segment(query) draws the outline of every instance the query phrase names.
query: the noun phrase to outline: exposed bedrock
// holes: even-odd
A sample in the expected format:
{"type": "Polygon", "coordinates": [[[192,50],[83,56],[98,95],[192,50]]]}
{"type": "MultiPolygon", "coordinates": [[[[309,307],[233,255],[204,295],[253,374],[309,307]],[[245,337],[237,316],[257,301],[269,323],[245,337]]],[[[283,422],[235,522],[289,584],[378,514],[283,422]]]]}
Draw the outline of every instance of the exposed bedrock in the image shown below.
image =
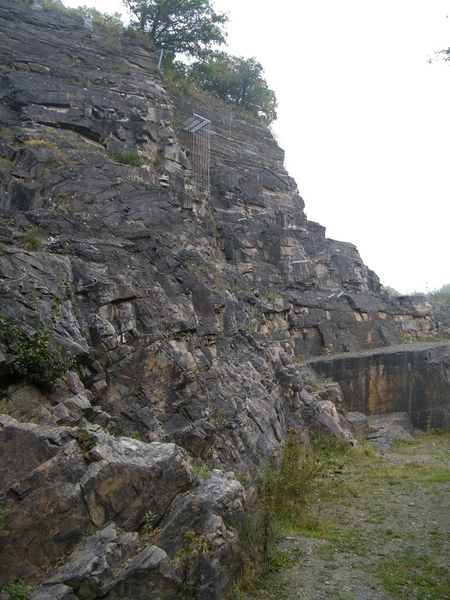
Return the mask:
{"type": "Polygon", "coordinates": [[[417,426],[449,427],[446,349],[435,341],[450,334],[450,310],[419,297],[404,297],[384,289],[376,274],[363,263],[355,245],[326,238],[324,226],[308,220],[296,184],[284,168],[284,153],[268,129],[216,99],[167,91],[153,49],[138,44],[132,33],[100,27],[85,28],[82,18],[9,0],[0,0],[0,491],[0,554],[0,587],[17,580],[33,587],[32,599],[179,598],[182,584],[177,556],[189,531],[210,548],[198,566],[200,600],[219,598],[240,567],[235,521],[243,511],[255,511],[255,489],[244,490],[238,479],[252,480],[292,429],[306,445],[311,433],[351,438],[366,426],[365,417],[347,411],[407,411],[417,426]],[[201,189],[202,176],[182,124],[193,112],[209,121],[209,190],[201,189]],[[338,381],[311,391],[306,381],[315,377],[308,364],[338,381]],[[422,352],[417,345],[388,351],[400,338],[434,344],[422,352]],[[61,377],[50,369],[64,360],[67,368],[61,377]]]}
{"type": "Polygon", "coordinates": [[[386,348],[377,352],[349,354],[311,360],[307,363],[319,374],[330,378],[339,383],[349,410],[362,412],[368,415],[395,412],[404,412],[409,415],[414,426],[421,429],[434,428],[450,430],[450,344],[410,344],[393,348],[386,348]]]}

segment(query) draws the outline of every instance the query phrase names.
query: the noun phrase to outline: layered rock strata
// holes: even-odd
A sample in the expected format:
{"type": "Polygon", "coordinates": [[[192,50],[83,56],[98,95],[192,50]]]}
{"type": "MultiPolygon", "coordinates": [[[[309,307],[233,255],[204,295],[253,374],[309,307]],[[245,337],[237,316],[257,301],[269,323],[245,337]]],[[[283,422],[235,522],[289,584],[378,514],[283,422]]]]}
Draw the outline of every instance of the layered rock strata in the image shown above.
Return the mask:
{"type": "Polygon", "coordinates": [[[296,185],[283,166],[284,155],[268,130],[215,100],[167,92],[154,53],[127,34],[95,25],[92,32],[79,18],[5,0],[0,0],[0,243],[0,311],[3,319],[0,370],[2,380],[0,468],[4,510],[0,586],[18,579],[36,588],[32,598],[68,598],[179,597],[184,584],[175,555],[184,548],[186,531],[206,540],[210,551],[201,565],[199,598],[219,598],[239,567],[235,526],[240,512],[254,509],[254,490],[244,491],[234,474],[254,475],[292,427],[307,444],[309,430],[351,438],[345,398],[335,383],[313,396],[303,381],[312,376],[304,362],[308,357],[390,346],[402,335],[419,340],[449,333],[449,312],[420,299],[389,295],[352,245],[326,238],[322,225],[308,221],[296,185]],[[43,341],[49,331],[60,357],[73,357],[73,367],[50,388],[37,384],[5,338],[5,323],[12,323],[31,339],[43,341]],[[210,194],[199,193],[191,150],[182,139],[183,122],[195,112],[210,121],[210,194]]]}

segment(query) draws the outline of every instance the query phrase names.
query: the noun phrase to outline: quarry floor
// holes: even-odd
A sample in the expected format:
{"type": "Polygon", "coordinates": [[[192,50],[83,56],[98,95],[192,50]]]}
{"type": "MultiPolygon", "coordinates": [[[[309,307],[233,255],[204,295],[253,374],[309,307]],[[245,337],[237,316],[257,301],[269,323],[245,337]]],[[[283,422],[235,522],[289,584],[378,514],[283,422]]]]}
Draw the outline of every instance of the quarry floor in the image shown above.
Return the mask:
{"type": "Polygon", "coordinates": [[[393,599],[450,600],[450,434],[416,434],[412,442],[399,444],[385,453],[378,454],[356,464],[344,465],[334,490],[316,498],[315,509],[319,525],[313,533],[284,535],[281,544],[293,560],[293,566],[273,576],[265,586],[248,597],[279,599],[336,600],[389,600],[393,599]]]}

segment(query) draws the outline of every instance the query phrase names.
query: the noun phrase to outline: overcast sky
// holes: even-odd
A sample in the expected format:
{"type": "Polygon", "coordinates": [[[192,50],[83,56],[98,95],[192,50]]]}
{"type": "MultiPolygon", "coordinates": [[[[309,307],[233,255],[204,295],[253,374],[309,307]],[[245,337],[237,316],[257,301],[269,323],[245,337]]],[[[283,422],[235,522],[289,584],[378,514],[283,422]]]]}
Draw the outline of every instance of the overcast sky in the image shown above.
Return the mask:
{"type": "MultiPolygon", "coordinates": [[[[274,125],[279,143],[286,152],[286,165],[305,201],[308,218],[317,221],[326,227],[327,237],[349,242],[357,246],[365,263],[379,275],[383,284],[404,293],[437,289],[450,281],[450,63],[428,61],[435,51],[450,46],[450,0],[281,0],[264,4],[258,0],[214,0],[215,9],[229,13],[227,52],[247,57],[255,56],[263,66],[267,82],[279,99],[278,119],[274,125]]],[[[119,0],[63,0],[68,7],[88,3],[103,12],[124,11],[119,0]]]]}

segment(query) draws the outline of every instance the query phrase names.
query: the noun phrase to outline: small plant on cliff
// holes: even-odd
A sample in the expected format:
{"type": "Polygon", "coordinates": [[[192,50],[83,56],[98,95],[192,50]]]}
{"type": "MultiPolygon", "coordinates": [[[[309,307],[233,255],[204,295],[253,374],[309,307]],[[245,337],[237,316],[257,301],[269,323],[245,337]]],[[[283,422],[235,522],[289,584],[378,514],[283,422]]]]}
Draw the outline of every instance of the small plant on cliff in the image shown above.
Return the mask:
{"type": "Polygon", "coordinates": [[[284,527],[296,527],[301,522],[304,511],[303,505],[305,496],[314,480],[319,474],[319,463],[310,460],[310,454],[301,444],[295,434],[289,434],[284,444],[273,457],[266,471],[259,479],[259,492],[265,504],[269,506],[276,520],[284,527]]]}
{"type": "Polygon", "coordinates": [[[76,438],[79,445],[83,453],[89,452],[95,445],[96,441],[89,433],[89,432],[84,429],[78,429],[76,433],[76,438]]]}
{"type": "Polygon", "coordinates": [[[29,587],[17,581],[7,586],[5,590],[8,595],[8,600],[21,600],[27,597],[31,591],[29,587]]]}
{"type": "Polygon", "coordinates": [[[308,393],[313,393],[317,391],[326,384],[332,382],[332,379],[323,375],[322,375],[317,379],[313,380],[311,379],[305,379],[303,383],[305,388],[308,393]]]}
{"type": "Polygon", "coordinates": [[[37,229],[38,228],[34,227],[19,235],[17,239],[17,242],[28,250],[32,250],[39,251],[42,247],[42,241],[36,234],[37,229]]]}
{"type": "Polygon", "coordinates": [[[182,594],[181,598],[184,600],[196,600],[199,596],[200,590],[204,577],[203,572],[206,567],[206,563],[212,554],[207,539],[203,536],[196,535],[194,531],[187,531],[184,536],[184,545],[176,554],[174,560],[175,569],[179,572],[182,594]]]}
{"type": "Polygon", "coordinates": [[[16,358],[7,371],[7,375],[12,376],[17,375],[31,378],[32,382],[38,385],[51,386],[74,365],[74,360],[70,358],[61,358],[62,346],[54,344],[54,329],[56,322],[56,318],[59,313],[59,303],[55,298],[51,308],[51,316],[42,318],[35,310],[35,327],[27,331],[15,323],[0,316],[0,334],[8,351],[16,358]]]}
{"type": "Polygon", "coordinates": [[[157,517],[158,516],[156,512],[152,511],[147,511],[144,523],[142,527],[142,533],[146,535],[147,535],[155,531],[155,521],[157,517]]]}
{"type": "Polygon", "coordinates": [[[117,162],[123,164],[139,167],[145,163],[144,162],[138,153],[134,151],[130,151],[132,152],[127,152],[115,154],[112,155],[112,159],[117,162]]]}
{"type": "Polygon", "coordinates": [[[211,469],[206,462],[201,462],[194,465],[194,469],[199,476],[203,479],[207,478],[211,472],[211,469]]]}

